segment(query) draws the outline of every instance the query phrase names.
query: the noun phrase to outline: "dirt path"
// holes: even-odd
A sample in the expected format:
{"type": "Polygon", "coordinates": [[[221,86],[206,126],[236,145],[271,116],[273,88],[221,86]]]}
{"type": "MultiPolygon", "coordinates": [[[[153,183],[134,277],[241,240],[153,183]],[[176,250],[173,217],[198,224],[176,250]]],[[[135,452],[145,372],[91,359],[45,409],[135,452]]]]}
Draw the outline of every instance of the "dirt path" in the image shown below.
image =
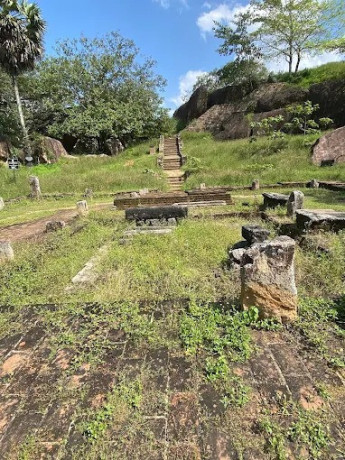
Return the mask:
{"type": "MultiPolygon", "coordinates": [[[[63,209],[43,218],[38,219],[29,222],[11,225],[6,227],[0,228],[0,240],[8,240],[12,242],[17,242],[37,237],[43,234],[45,230],[47,222],[54,220],[62,220],[67,224],[77,217],[77,211],[74,209],[63,209]]],[[[101,204],[93,205],[91,209],[96,210],[105,209],[111,206],[107,203],[103,203],[101,204]]]]}

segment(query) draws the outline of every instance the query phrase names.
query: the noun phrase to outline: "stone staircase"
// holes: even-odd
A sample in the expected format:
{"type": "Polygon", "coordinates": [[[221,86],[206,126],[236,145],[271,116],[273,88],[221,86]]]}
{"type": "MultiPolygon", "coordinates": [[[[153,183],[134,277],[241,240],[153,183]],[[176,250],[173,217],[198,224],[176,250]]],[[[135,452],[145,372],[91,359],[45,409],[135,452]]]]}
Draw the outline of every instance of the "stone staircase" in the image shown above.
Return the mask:
{"type": "Polygon", "coordinates": [[[167,176],[169,186],[172,191],[178,191],[182,189],[185,178],[185,173],[181,171],[181,167],[183,164],[184,158],[181,153],[181,147],[179,137],[175,136],[176,137],[165,138],[161,137],[161,146],[160,148],[162,156],[162,166],[164,171],[167,176]]]}

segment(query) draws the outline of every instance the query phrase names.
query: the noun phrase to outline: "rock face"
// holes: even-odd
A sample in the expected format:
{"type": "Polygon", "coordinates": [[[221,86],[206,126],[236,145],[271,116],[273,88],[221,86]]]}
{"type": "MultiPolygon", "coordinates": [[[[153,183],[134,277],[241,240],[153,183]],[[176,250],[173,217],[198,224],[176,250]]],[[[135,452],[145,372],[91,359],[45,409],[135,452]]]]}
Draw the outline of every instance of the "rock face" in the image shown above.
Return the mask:
{"type": "Polygon", "coordinates": [[[241,264],[241,301],[243,309],[246,310],[254,306],[258,308],[262,319],[269,318],[273,318],[281,322],[294,321],[297,317],[297,291],[295,281],[294,254],[295,252],[295,241],[287,236],[281,236],[269,242],[265,242],[254,245],[245,251],[242,257],[241,264]]]}
{"type": "Polygon", "coordinates": [[[247,115],[252,114],[253,121],[258,121],[271,116],[286,115],[284,107],[292,103],[305,101],[308,97],[308,91],[303,89],[282,83],[274,83],[270,84],[263,84],[251,92],[245,86],[229,86],[215,91],[208,95],[206,100],[205,88],[198,90],[192,96],[190,100],[174,113],[174,117],[186,123],[193,121],[187,129],[193,131],[209,131],[218,139],[234,139],[248,137],[250,133],[250,123],[247,115]]]}
{"type": "Polygon", "coordinates": [[[6,162],[7,160],[10,156],[10,151],[8,143],[5,141],[0,141],[0,161],[6,162]]]}
{"type": "Polygon", "coordinates": [[[40,163],[47,164],[55,163],[62,157],[67,157],[69,156],[62,144],[59,140],[48,137],[43,137],[40,141],[36,148],[34,153],[39,159],[40,163]]]}
{"type": "Polygon", "coordinates": [[[290,195],[287,204],[287,215],[291,217],[295,216],[297,210],[302,209],[303,209],[304,201],[304,195],[302,192],[298,191],[292,191],[290,195]]]}
{"type": "Polygon", "coordinates": [[[184,123],[187,123],[194,119],[198,118],[204,113],[205,113],[208,107],[208,90],[202,86],[196,90],[192,95],[188,102],[187,102],[175,111],[174,117],[184,123]]]}
{"type": "Polygon", "coordinates": [[[314,104],[319,104],[320,108],[316,113],[317,117],[330,117],[338,128],[345,125],[345,79],[339,79],[337,80],[331,80],[312,85],[309,90],[309,99],[314,104]]]}
{"type": "Polygon", "coordinates": [[[312,149],[312,162],[318,166],[329,165],[339,163],[345,163],[345,126],[333,131],[321,137],[314,145],[312,149]]]}

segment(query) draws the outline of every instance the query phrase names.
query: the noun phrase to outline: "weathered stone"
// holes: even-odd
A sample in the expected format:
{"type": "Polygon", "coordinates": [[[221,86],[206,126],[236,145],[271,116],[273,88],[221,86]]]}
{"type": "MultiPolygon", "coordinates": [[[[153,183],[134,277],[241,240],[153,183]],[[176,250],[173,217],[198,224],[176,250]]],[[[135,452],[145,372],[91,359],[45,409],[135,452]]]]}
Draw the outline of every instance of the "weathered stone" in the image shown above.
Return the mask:
{"type": "Polygon", "coordinates": [[[270,234],[270,231],[261,227],[257,225],[249,225],[247,226],[242,226],[242,235],[245,240],[251,245],[255,243],[259,243],[265,241],[269,238],[270,234]]]}
{"type": "Polygon", "coordinates": [[[303,209],[304,201],[304,194],[300,191],[292,191],[290,195],[288,200],[287,207],[287,215],[291,217],[294,217],[296,213],[296,210],[301,209],[303,209]]]}
{"type": "Polygon", "coordinates": [[[85,189],[84,197],[87,198],[92,198],[93,196],[93,190],[89,188],[85,189]]]}
{"type": "Polygon", "coordinates": [[[139,195],[142,196],[147,195],[149,193],[149,189],[147,188],[143,188],[145,189],[140,189],[139,191],[139,195]]]}
{"type": "Polygon", "coordinates": [[[319,182],[315,179],[312,180],[306,185],[308,189],[309,188],[318,189],[319,187],[319,182]]]}
{"type": "Polygon", "coordinates": [[[0,161],[6,162],[10,157],[11,156],[8,142],[4,141],[0,141],[0,161]]]}
{"type": "Polygon", "coordinates": [[[1,242],[0,240],[0,263],[1,263],[15,259],[14,258],[14,252],[10,242],[2,240],[1,242]]]}
{"type": "Polygon", "coordinates": [[[4,201],[2,197],[0,197],[0,211],[4,209],[5,205],[4,201]]]}
{"type": "Polygon", "coordinates": [[[138,192],[131,192],[130,195],[131,198],[139,198],[140,196],[138,192]]]}
{"type": "Polygon", "coordinates": [[[156,148],[155,146],[151,146],[149,150],[149,154],[151,155],[155,155],[156,153],[156,148]]]}
{"type": "Polygon", "coordinates": [[[319,166],[336,164],[345,162],[345,127],[341,127],[321,137],[314,145],[312,149],[312,162],[319,166]]]}
{"type": "Polygon", "coordinates": [[[77,209],[79,216],[85,216],[87,215],[89,210],[88,207],[87,201],[83,200],[82,201],[78,201],[76,207],[77,205],[77,209]]]}
{"type": "Polygon", "coordinates": [[[328,210],[316,210],[314,211],[302,209],[296,211],[296,222],[298,230],[303,231],[322,228],[328,230],[337,231],[345,229],[345,212],[339,212],[328,210]]]}
{"type": "Polygon", "coordinates": [[[39,178],[35,176],[30,176],[29,179],[29,183],[31,187],[31,197],[36,199],[40,199],[41,195],[41,192],[39,178]]]}
{"type": "Polygon", "coordinates": [[[56,139],[48,137],[42,137],[35,147],[34,155],[38,158],[40,163],[49,164],[57,162],[61,157],[70,157],[60,141],[56,139]]]}
{"type": "Polygon", "coordinates": [[[139,228],[131,230],[124,232],[124,237],[129,237],[141,234],[167,234],[171,233],[173,229],[168,227],[164,228],[145,227],[143,228],[139,228]]]}
{"type": "Polygon", "coordinates": [[[260,183],[258,179],[254,180],[252,183],[251,190],[256,191],[254,190],[259,190],[260,188],[260,183]]]}
{"type": "Polygon", "coordinates": [[[112,156],[115,156],[124,151],[124,146],[120,140],[116,138],[110,138],[112,139],[108,139],[105,144],[106,145],[107,153],[108,153],[112,156]]]}
{"type": "Polygon", "coordinates": [[[126,220],[132,221],[149,220],[153,219],[157,219],[182,218],[186,218],[188,214],[188,208],[180,206],[157,206],[159,207],[131,208],[127,209],[125,213],[126,217],[126,220]]]}
{"type": "Polygon", "coordinates": [[[246,310],[254,306],[258,308],[260,313],[260,318],[273,318],[283,322],[292,321],[296,319],[297,315],[297,291],[295,283],[294,255],[295,251],[295,241],[287,236],[281,236],[269,242],[255,244],[246,251],[242,257],[241,266],[241,301],[243,309],[246,310]]]}
{"type": "Polygon", "coordinates": [[[60,230],[61,230],[66,227],[66,223],[63,221],[48,221],[46,225],[46,232],[54,232],[60,230]]]}
{"type": "Polygon", "coordinates": [[[200,190],[205,190],[206,188],[206,184],[205,183],[201,183],[200,186],[200,190]]]}
{"type": "Polygon", "coordinates": [[[176,218],[169,218],[167,219],[168,225],[172,226],[176,226],[177,225],[177,221],[176,218]]]}
{"type": "Polygon", "coordinates": [[[161,220],[159,219],[150,219],[145,223],[148,223],[149,226],[152,226],[157,227],[161,225],[161,220]]]}
{"type": "Polygon", "coordinates": [[[287,203],[290,196],[276,193],[263,193],[264,201],[264,206],[263,204],[264,209],[273,208],[275,208],[279,206],[286,206],[287,203]]]}

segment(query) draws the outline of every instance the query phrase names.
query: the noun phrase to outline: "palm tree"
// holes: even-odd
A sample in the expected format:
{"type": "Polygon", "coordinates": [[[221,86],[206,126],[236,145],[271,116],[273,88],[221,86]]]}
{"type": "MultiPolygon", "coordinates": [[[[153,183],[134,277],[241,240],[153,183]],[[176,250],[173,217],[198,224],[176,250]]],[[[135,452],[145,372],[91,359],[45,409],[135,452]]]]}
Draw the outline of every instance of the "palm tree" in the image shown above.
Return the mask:
{"type": "Polygon", "coordinates": [[[31,148],[28,133],[25,122],[18,86],[18,76],[23,73],[34,69],[36,60],[42,56],[43,50],[43,36],[45,29],[45,22],[43,21],[39,7],[35,3],[30,4],[25,0],[0,0],[0,66],[5,72],[9,74],[12,80],[23,136],[26,153],[31,156],[31,148]]]}

